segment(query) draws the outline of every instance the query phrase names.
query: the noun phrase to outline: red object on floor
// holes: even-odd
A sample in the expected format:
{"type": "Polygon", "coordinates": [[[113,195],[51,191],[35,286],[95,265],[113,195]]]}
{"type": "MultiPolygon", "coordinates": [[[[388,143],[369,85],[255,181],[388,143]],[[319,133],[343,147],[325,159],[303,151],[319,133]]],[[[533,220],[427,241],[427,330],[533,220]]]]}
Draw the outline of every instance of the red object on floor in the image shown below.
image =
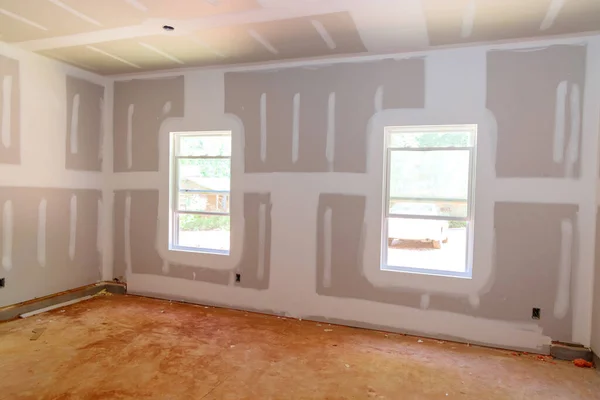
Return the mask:
{"type": "Polygon", "coordinates": [[[575,359],[573,362],[575,366],[582,368],[592,368],[593,366],[593,364],[592,363],[582,359],[575,359]]]}

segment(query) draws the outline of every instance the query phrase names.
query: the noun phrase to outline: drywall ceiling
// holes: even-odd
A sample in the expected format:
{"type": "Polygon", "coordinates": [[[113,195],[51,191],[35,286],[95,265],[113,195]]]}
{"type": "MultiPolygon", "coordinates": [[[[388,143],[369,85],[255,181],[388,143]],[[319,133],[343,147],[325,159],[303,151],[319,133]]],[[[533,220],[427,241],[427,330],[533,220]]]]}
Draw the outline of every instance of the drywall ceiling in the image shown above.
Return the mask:
{"type": "Polygon", "coordinates": [[[327,57],[343,54],[358,54],[400,52],[438,46],[589,32],[600,30],[600,0],[186,0],[0,0],[0,40],[77,66],[104,75],[129,73],[185,67],[240,64],[304,58],[327,57]],[[162,29],[165,24],[176,29],[169,32],[162,29]]]}

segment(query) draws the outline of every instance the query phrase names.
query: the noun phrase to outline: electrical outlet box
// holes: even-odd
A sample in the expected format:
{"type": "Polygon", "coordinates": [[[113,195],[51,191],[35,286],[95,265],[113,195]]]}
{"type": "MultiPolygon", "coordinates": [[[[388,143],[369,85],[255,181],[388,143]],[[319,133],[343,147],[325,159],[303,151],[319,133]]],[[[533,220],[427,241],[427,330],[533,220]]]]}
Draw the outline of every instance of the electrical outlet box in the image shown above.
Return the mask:
{"type": "Polygon", "coordinates": [[[0,288],[4,288],[5,286],[5,278],[0,278],[0,288]]]}
{"type": "Polygon", "coordinates": [[[532,319],[536,319],[537,320],[541,319],[541,309],[539,308],[533,308],[532,311],[532,319]]]}
{"type": "Polygon", "coordinates": [[[235,281],[237,282],[241,282],[241,273],[240,275],[239,273],[235,275],[235,281]]]}

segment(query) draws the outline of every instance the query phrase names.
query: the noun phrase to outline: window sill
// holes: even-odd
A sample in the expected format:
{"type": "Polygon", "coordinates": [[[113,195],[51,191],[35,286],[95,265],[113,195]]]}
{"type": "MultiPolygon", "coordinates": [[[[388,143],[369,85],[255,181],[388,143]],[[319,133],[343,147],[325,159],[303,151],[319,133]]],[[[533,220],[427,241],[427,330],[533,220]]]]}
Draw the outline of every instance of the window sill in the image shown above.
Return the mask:
{"type": "Polygon", "coordinates": [[[196,248],[192,247],[174,246],[169,246],[169,251],[173,251],[187,253],[193,253],[206,254],[222,256],[229,256],[231,251],[227,250],[218,250],[214,249],[196,248]]]}
{"type": "Polygon", "coordinates": [[[386,265],[381,265],[379,270],[386,272],[398,272],[403,273],[441,277],[453,278],[472,279],[472,275],[471,271],[452,271],[431,269],[427,269],[406,267],[402,267],[386,265]]]}

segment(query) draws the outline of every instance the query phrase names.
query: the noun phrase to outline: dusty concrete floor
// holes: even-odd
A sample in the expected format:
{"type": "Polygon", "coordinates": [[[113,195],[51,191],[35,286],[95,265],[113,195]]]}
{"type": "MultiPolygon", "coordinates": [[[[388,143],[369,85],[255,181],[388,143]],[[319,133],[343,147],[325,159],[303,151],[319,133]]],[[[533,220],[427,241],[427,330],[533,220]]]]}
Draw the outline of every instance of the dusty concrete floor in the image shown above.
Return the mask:
{"type": "Polygon", "coordinates": [[[447,342],[404,336],[201,306],[188,305],[138,297],[113,295],[109,297],[101,297],[26,319],[0,324],[0,399],[230,399],[234,400],[247,399],[479,399],[600,399],[600,374],[593,370],[580,369],[567,362],[541,361],[538,357],[447,342]],[[46,327],[40,339],[31,341],[32,331],[46,327]]]}

